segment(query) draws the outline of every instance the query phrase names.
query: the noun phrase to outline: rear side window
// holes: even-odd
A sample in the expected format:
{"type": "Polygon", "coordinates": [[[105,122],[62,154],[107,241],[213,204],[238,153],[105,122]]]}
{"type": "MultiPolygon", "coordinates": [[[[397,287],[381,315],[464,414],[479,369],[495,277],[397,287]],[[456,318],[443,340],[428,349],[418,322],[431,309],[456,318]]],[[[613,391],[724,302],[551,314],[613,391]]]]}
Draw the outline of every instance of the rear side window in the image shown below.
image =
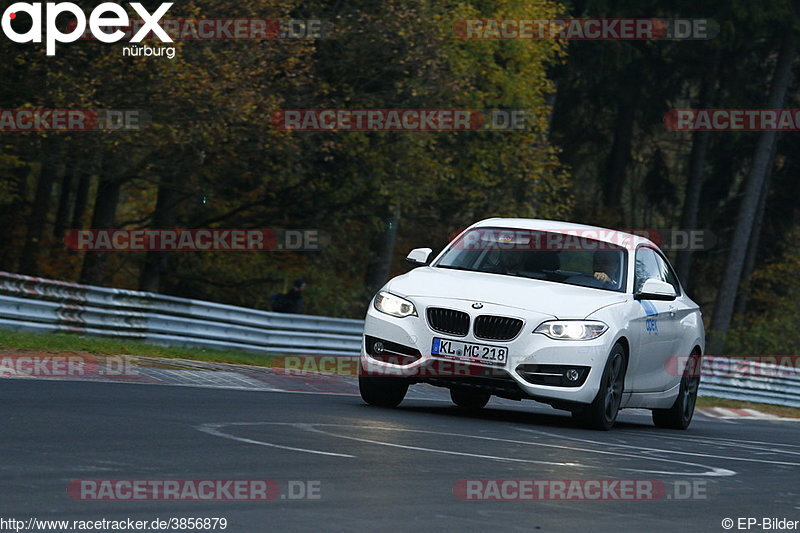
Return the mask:
{"type": "Polygon", "coordinates": [[[668,283],[675,289],[676,294],[680,294],[680,285],[676,276],[666,261],[656,252],[652,248],[642,247],[637,250],[635,258],[634,287],[634,292],[639,292],[645,280],[652,278],[668,283]]]}

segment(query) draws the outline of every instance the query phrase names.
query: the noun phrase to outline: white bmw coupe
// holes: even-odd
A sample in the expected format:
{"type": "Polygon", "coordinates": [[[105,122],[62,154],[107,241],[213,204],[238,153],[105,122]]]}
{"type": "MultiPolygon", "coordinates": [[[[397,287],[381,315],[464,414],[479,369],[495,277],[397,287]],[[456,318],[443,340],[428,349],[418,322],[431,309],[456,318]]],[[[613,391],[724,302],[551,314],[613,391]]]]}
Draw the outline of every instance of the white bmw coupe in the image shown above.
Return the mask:
{"type": "Polygon", "coordinates": [[[399,406],[411,384],[426,383],[449,388],[453,403],[465,409],[482,409],[493,395],[514,400],[533,399],[570,412],[584,427],[611,429],[621,408],[651,408],[656,426],[686,430],[693,416],[699,382],[700,358],[704,349],[704,329],[698,305],[687,296],[666,258],[656,244],[641,236],[590,226],[555,221],[493,218],[471,225],[430,262],[431,248],[413,249],[406,259],[418,267],[389,281],[375,296],[366,314],[359,381],[361,396],[369,404],[387,407],[399,406]]]}

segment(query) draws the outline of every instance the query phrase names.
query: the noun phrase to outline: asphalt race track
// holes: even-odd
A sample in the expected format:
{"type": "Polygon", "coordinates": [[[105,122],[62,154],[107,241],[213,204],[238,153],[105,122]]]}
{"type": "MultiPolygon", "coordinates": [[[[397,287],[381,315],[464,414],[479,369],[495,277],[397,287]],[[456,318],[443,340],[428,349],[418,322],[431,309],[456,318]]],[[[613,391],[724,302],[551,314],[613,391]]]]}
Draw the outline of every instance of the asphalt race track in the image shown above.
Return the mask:
{"type": "Polygon", "coordinates": [[[687,433],[655,429],[645,412],[623,412],[612,432],[595,432],[576,428],[568,417],[539,404],[492,400],[486,409],[475,414],[463,413],[448,402],[446,391],[426,386],[414,388],[398,410],[367,407],[356,394],[352,378],[309,380],[277,376],[262,390],[219,388],[212,383],[195,386],[19,379],[0,379],[2,406],[0,518],[75,520],[148,520],[178,517],[225,517],[232,532],[267,531],[723,531],[723,518],[767,517],[800,520],[800,421],[717,420],[698,415],[687,433]],[[66,490],[71,481],[88,479],[133,480],[196,479],[271,479],[279,484],[282,494],[269,501],[87,501],[71,497],[66,490]],[[665,490],[656,500],[465,501],[456,496],[466,480],[652,480],[665,490]],[[314,492],[315,498],[300,498],[300,487],[314,492]]]}

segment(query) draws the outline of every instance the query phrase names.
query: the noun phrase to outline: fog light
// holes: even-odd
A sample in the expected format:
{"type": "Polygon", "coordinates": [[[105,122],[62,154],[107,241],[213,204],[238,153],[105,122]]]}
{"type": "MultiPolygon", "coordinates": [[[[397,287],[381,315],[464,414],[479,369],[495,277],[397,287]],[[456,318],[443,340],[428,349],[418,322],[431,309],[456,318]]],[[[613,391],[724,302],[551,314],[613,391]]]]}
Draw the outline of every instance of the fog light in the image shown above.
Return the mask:
{"type": "Polygon", "coordinates": [[[573,382],[578,380],[580,376],[579,372],[575,369],[569,369],[565,374],[566,378],[570,381],[574,381],[573,382]]]}

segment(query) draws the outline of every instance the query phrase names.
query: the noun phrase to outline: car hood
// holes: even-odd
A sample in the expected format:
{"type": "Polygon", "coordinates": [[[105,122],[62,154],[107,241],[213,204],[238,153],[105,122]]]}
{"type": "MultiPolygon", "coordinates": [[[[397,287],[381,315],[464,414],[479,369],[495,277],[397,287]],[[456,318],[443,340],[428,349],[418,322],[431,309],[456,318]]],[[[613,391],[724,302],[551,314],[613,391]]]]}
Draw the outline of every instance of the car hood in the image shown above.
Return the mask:
{"type": "Polygon", "coordinates": [[[443,298],[495,304],[517,309],[529,310],[551,315],[559,319],[584,318],[603,307],[626,301],[628,297],[622,293],[545,281],[487,273],[425,267],[419,267],[390,281],[384,289],[401,296],[408,297],[443,298]]]}

